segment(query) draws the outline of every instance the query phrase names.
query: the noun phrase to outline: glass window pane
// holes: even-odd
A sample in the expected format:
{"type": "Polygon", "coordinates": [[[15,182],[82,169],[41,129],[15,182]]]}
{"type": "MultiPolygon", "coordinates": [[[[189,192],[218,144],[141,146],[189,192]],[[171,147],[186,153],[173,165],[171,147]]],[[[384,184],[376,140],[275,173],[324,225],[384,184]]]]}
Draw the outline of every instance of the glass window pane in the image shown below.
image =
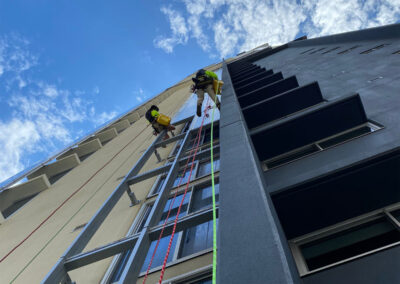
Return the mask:
{"type": "MultiPolygon", "coordinates": [[[[207,207],[212,206],[212,187],[210,184],[209,186],[197,187],[194,190],[192,202],[190,210],[190,212],[194,212],[207,207]]],[[[219,195],[219,183],[215,183],[215,194],[216,202],[218,205],[219,195]]]]}
{"type": "Polygon", "coordinates": [[[138,227],[136,231],[136,232],[140,232],[143,228],[151,211],[152,207],[152,205],[148,205],[147,207],[146,205],[146,208],[142,218],[141,219],[140,225],[138,227]]]}
{"type": "Polygon", "coordinates": [[[303,256],[308,266],[309,270],[313,270],[351,257],[362,254],[375,249],[400,241],[400,232],[389,223],[386,218],[379,218],[379,219],[365,223],[332,235],[309,243],[304,245],[300,246],[303,256]]]}
{"type": "MultiPolygon", "coordinates": [[[[212,247],[213,243],[213,220],[210,221],[191,228],[185,230],[182,240],[182,246],[180,252],[179,257],[184,257],[201,251],[212,247]]],[[[218,225],[218,219],[217,221],[217,227],[218,225]]]]}
{"type": "Polygon", "coordinates": [[[130,255],[132,251],[132,249],[131,249],[122,254],[122,255],[115,269],[111,278],[110,283],[114,283],[118,282],[126,265],[127,260],[128,260],[130,255]]]}
{"type": "Polygon", "coordinates": [[[315,152],[319,152],[319,148],[314,144],[309,146],[293,152],[293,153],[284,156],[276,160],[268,162],[266,162],[266,166],[269,168],[273,168],[284,164],[289,162],[306,156],[315,152]]]}
{"type": "MultiPolygon", "coordinates": [[[[180,170],[174,182],[173,187],[177,187],[179,185],[183,185],[187,183],[190,175],[191,165],[188,165],[187,169],[186,170],[184,174],[182,169],[181,172],[180,170]]],[[[195,175],[194,169],[195,171],[195,166],[193,166],[193,171],[191,176],[191,180],[193,180],[195,175]]]]}
{"type": "Polygon", "coordinates": [[[166,178],[165,176],[163,177],[162,177],[158,180],[158,184],[157,185],[153,191],[152,194],[156,194],[160,192],[161,189],[165,182],[166,178]]]}
{"type": "MultiPolygon", "coordinates": [[[[171,236],[166,236],[162,238],[161,238],[160,242],[153,260],[151,267],[151,269],[162,265],[167,251],[170,239],[171,236]]],[[[152,256],[156,245],[158,240],[154,240],[151,244],[149,249],[145,260],[143,265],[141,269],[141,272],[146,271],[150,262],[152,256]]],[[[172,261],[174,253],[174,252],[179,234],[175,234],[171,245],[171,249],[167,260],[167,263],[171,261],[172,261]]]]}
{"type": "MultiPolygon", "coordinates": [[[[198,174],[197,177],[200,177],[211,174],[211,161],[206,161],[208,162],[202,162],[199,166],[198,174]]],[[[215,159],[214,160],[213,166],[214,168],[214,172],[219,171],[219,167],[220,163],[219,158],[215,159]]]]}
{"type": "MultiPolygon", "coordinates": [[[[183,194],[176,196],[176,198],[172,206],[170,214],[168,220],[168,222],[175,219],[179,207],[183,197],[183,194]]],[[[182,207],[180,211],[179,218],[186,215],[187,211],[188,204],[190,199],[191,192],[187,192],[186,196],[183,202],[182,207]]],[[[162,224],[164,223],[166,218],[167,218],[168,213],[171,203],[173,200],[173,198],[170,198],[166,203],[161,219],[158,224],[162,224]]]]}

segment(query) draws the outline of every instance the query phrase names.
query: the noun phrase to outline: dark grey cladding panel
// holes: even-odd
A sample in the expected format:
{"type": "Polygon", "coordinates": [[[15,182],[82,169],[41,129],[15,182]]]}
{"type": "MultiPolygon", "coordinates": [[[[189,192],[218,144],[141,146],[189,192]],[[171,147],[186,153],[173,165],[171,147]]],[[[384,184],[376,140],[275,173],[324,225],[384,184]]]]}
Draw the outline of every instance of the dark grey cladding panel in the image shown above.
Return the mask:
{"type": "Polygon", "coordinates": [[[400,275],[399,271],[400,257],[400,246],[396,246],[355,260],[302,278],[304,284],[353,284],[373,284],[400,283],[400,275]]]}
{"type": "Polygon", "coordinates": [[[234,80],[232,81],[235,88],[237,88],[241,86],[246,85],[254,81],[264,77],[269,76],[273,74],[273,71],[271,70],[265,71],[265,69],[264,69],[261,71],[257,72],[257,74],[253,74],[250,76],[245,77],[247,78],[242,78],[242,77],[236,80],[234,80]]]}
{"type": "Polygon", "coordinates": [[[323,106],[302,116],[294,118],[276,126],[271,128],[261,129],[252,135],[252,140],[260,160],[265,160],[319,140],[330,136],[356,126],[366,122],[367,120],[359,95],[355,95],[345,99],[329,104],[323,106]]]}
{"type": "Polygon", "coordinates": [[[235,90],[238,97],[242,96],[261,88],[278,81],[283,79],[283,76],[281,72],[279,72],[274,74],[265,76],[259,79],[253,81],[245,85],[236,88],[235,90]]]}
{"type": "Polygon", "coordinates": [[[316,82],[300,87],[294,89],[272,97],[262,100],[262,96],[259,102],[242,109],[247,125],[249,129],[253,128],[272,121],[317,104],[323,102],[323,98],[317,82],[316,82]]]}
{"type": "Polygon", "coordinates": [[[233,73],[231,77],[233,80],[241,76],[247,75],[246,74],[254,71],[261,70],[261,67],[260,67],[256,65],[252,65],[251,67],[244,68],[240,70],[233,73]]]}
{"type": "Polygon", "coordinates": [[[235,84],[237,82],[247,79],[256,75],[261,74],[265,72],[266,72],[265,68],[261,68],[253,70],[243,72],[234,77],[231,77],[232,81],[235,84]]]}
{"type": "Polygon", "coordinates": [[[253,104],[272,97],[290,90],[299,87],[299,85],[295,76],[290,77],[285,79],[280,80],[276,82],[262,87],[238,97],[239,102],[242,108],[246,107],[253,104]]]}
{"type": "Polygon", "coordinates": [[[366,162],[361,164],[291,189],[288,189],[272,196],[273,201],[282,226],[288,239],[294,238],[337,223],[372,211],[400,201],[400,151],[397,151],[366,162]]]}
{"type": "Polygon", "coordinates": [[[217,283],[241,284],[246,283],[263,283],[267,278],[270,283],[300,283],[296,269],[288,251],[289,250],[282,231],[279,225],[275,223],[277,219],[269,195],[265,194],[264,186],[261,169],[254,154],[247,131],[229,76],[226,72],[226,66],[224,66],[223,79],[225,83],[223,102],[221,106],[220,139],[220,158],[222,170],[220,176],[220,201],[218,240],[218,258],[217,283]],[[255,273],[243,273],[243,271],[252,272],[255,273]]]}

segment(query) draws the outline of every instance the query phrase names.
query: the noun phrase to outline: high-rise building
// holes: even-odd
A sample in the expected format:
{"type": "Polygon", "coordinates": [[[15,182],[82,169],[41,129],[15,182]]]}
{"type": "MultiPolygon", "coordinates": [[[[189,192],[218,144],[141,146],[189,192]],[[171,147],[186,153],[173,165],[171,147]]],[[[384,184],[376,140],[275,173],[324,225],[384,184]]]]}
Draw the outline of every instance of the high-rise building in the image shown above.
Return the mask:
{"type": "Polygon", "coordinates": [[[217,226],[217,283],[306,283],[400,283],[400,115],[400,84],[398,80],[400,67],[400,24],[311,39],[302,38],[273,48],[266,45],[205,69],[217,71],[224,82],[221,112],[208,110],[208,117],[195,117],[196,96],[188,96],[192,75],[139,107],[129,112],[41,164],[26,171],[5,184],[0,194],[0,209],[2,216],[0,228],[0,281],[6,283],[142,283],[146,275],[147,283],[157,283],[176,219],[176,233],[169,250],[163,283],[211,283],[213,239],[211,168],[213,164],[218,215],[217,226]],[[154,136],[143,114],[153,104],[157,104],[161,112],[172,117],[177,130],[164,141],[164,135],[154,136]]]}

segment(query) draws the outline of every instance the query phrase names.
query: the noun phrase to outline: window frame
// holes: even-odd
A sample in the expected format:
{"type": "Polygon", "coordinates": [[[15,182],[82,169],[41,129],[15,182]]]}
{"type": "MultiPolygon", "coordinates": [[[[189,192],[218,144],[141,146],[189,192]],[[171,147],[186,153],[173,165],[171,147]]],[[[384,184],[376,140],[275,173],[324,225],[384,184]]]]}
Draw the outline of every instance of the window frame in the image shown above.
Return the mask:
{"type": "Polygon", "coordinates": [[[301,277],[319,272],[323,270],[343,264],[383,250],[400,245],[400,241],[366,252],[323,266],[313,270],[309,270],[305,260],[301,252],[300,246],[304,245],[309,243],[341,232],[383,217],[387,219],[395,229],[400,230],[400,222],[390,213],[396,210],[400,209],[400,202],[370,212],[344,221],[322,229],[310,233],[290,240],[288,242],[299,273],[301,277]]]}
{"type": "MultiPolygon", "coordinates": [[[[182,244],[182,237],[184,232],[187,228],[186,229],[176,233],[176,237],[177,239],[171,262],[167,262],[167,267],[171,266],[202,255],[211,252],[214,248],[208,248],[187,256],[179,258],[178,257],[182,244]]],[[[148,200],[142,205],[137,214],[126,236],[131,236],[140,233],[137,230],[143,221],[147,210],[152,207],[156,200],[148,200]]],[[[200,210],[194,212],[190,212],[191,207],[193,200],[193,192],[196,187],[200,187],[211,184],[211,179],[208,179],[202,182],[193,184],[189,186],[188,190],[191,194],[186,211],[186,216],[192,214],[197,214],[205,210],[209,210],[210,207],[203,208],[200,210]]],[[[114,257],[105,274],[101,282],[103,284],[109,283],[124,253],[120,253],[114,257]]],[[[176,187],[169,192],[168,199],[173,198],[176,189],[178,191],[177,196],[183,193],[182,187],[176,187]]],[[[149,273],[160,270],[162,266],[158,266],[150,269],[149,273]]],[[[215,182],[219,184],[219,176],[215,176],[215,182]]],[[[140,272],[139,277],[145,276],[145,272],[140,272]]],[[[172,220],[166,223],[168,224],[174,221],[172,220]]],[[[154,227],[161,226],[163,224],[154,226],[154,227]]]]}
{"type": "Polygon", "coordinates": [[[384,127],[376,122],[369,121],[357,126],[335,134],[333,135],[319,140],[303,146],[282,154],[276,156],[266,160],[262,161],[262,167],[264,171],[265,171],[277,168],[299,160],[315,154],[325,150],[339,146],[343,144],[359,138],[376,132],[380,130],[384,129],[384,127]],[[323,147],[319,144],[351,132],[361,128],[367,126],[372,130],[371,132],[362,134],[343,141],[328,147],[323,147]],[[310,147],[316,147],[319,149],[316,151],[283,163],[276,166],[268,167],[267,163],[272,163],[280,160],[290,156],[294,154],[309,148],[310,147]]]}
{"type": "Polygon", "coordinates": [[[166,284],[178,284],[185,283],[190,284],[196,281],[202,280],[206,278],[212,277],[212,264],[205,266],[181,275],[176,276],[172,278],[164,280],[163,283],[166,284]]]}

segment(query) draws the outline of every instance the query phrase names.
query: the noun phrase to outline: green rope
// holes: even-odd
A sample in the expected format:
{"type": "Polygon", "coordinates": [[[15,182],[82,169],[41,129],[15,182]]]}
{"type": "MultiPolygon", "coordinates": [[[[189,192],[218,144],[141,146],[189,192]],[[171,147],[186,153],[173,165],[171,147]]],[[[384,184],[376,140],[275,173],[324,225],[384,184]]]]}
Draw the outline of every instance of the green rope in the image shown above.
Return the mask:
{"type": "Polygon", "coordinates": [[[212,284],[216,284],[216,275],[217,255],[217,235],[216,214],[216,208],[215,191],[214,176],[213,155],[213,133],[214,113],[216,105],[214,104],[212,113],[211,122],[211,169],[212,193],[213,215],[213,263],[212,284]]]}

